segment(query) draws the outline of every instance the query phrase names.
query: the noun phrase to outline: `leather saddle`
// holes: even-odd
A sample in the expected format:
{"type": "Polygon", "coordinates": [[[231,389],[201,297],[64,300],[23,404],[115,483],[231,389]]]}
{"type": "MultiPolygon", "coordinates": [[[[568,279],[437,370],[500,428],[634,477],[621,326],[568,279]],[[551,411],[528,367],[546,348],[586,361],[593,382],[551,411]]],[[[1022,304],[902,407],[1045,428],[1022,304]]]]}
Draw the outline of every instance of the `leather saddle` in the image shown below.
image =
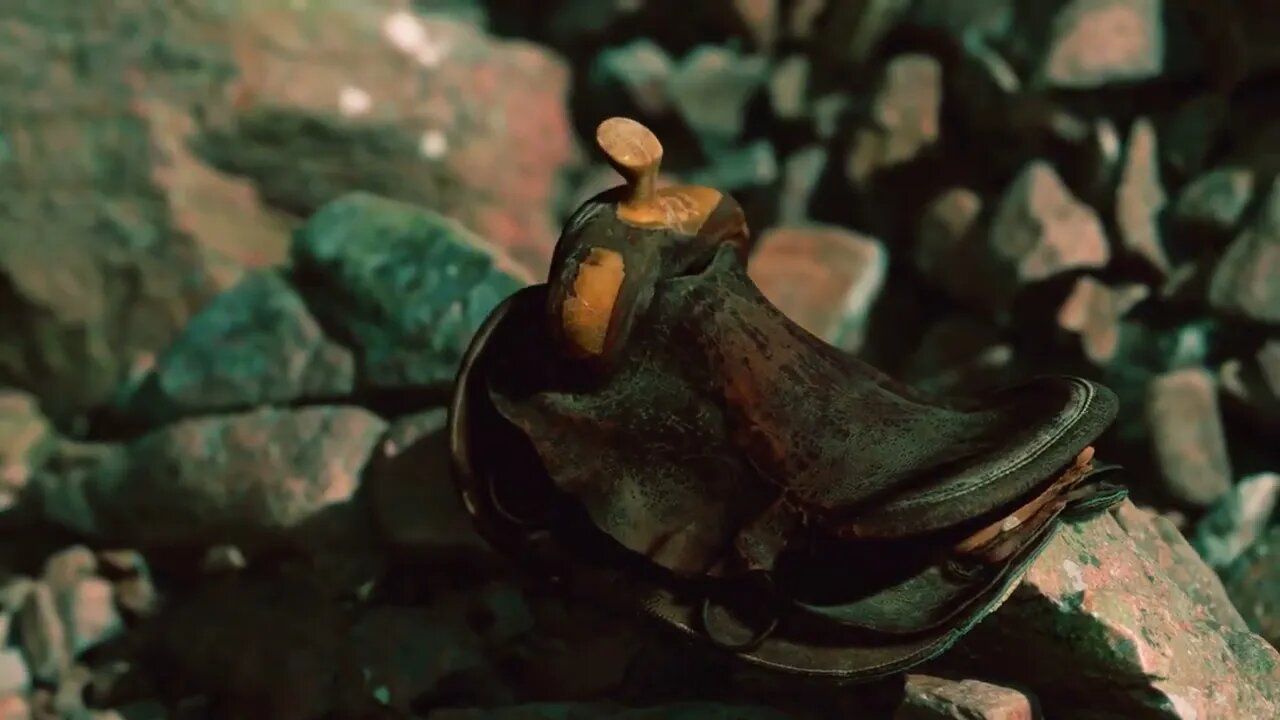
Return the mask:
{"type": "Polygon", "coordinates": [[[750,243],[741,210],[733,200],[709,188],[656,188],[661,146],[649,131],[627,119],[602,123],[596,139],[629,183],[591,199],[570,219],[556,249],[548,282],[520,290],[497,307],[475,335],[458,376],[449,420],[454,471],[465,504],[483,537],[528,569],[598,601],[642,614],[761,666],[806,675],[865,681],[904,670],[941,654],[1004,600],[1062,521],[1100,511],[1125,497],[1124,487],[1107,483],[1090,446],[1114,419],[1118,403],[1112,391],[1081,378],[1044,377],[975,398],[929,398],[804,331],[765,299],[745,272],[750,243]]]}

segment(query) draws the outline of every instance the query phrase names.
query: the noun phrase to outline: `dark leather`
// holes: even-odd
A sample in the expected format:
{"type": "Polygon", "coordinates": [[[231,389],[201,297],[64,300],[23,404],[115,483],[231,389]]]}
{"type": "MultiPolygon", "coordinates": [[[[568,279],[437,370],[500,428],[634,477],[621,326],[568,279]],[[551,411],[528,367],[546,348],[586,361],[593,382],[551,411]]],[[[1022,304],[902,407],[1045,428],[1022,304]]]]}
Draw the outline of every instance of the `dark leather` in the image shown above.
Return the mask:
{"type": "Polygon", "coordinates": [[[527,287],[502,304],[478,332],[462,366],[450,420],[456,475],[467,507],[484,536],[535,572],[561,578],[569,589],[651,617],[689,636],[750,640],[737,654],[761,666],[810,675],[866,680],[911,667],[945,650],[1005,597],[1066,515],[1101,511],[1123,496],[1123,488],[1084,481],[1002,539],[1011,550],[994,563],[954,552],[957,541],[1023,506],[1053,481],[1113,421],[1117,402],[1110,390],[1076,377],[1046,377],[981,397],[953,400],[929,399],[806,333],[769,304],[749,280],[736,249],[724,249],[700,271],[657,282],[649,308],[634,320],[615,365],[605,373],[559,355],[546,322],[547,286],[527,287]]]}

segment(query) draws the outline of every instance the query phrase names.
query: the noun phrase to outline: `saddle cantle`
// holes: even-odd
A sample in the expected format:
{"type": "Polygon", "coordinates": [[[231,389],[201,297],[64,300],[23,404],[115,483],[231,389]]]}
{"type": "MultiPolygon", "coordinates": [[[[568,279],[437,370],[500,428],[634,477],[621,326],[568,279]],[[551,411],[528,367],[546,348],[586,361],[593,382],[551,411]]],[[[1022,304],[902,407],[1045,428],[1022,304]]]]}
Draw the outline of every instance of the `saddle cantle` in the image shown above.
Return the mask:
{"type": "Polygon", "coordinates": [[[740,207],[730,198],[709,188],[655,188],[661,145],[645,128],[616,117],[600,125],[597,141],[628,183],[591,199],[570,219],[557,246],[548,282],[519,291],[496,308],[472,340],[457,381],[449,425],[455,473],[466,506],[485,539],[537,571],[597,600],[635,610],[765,667],[812,675],[866,680],[905,669],[938,655],[1004,600],[1062,519],[1103,509],[1124,497],[1124,488],[1102,482],[1091,444],[1116,417],[1116,397],[1104,387],[1075,377],[1045,377],[983,396],[951,401],[926,397],[804,331],[763,298],[744,270],[750,241],[740,207]]]}

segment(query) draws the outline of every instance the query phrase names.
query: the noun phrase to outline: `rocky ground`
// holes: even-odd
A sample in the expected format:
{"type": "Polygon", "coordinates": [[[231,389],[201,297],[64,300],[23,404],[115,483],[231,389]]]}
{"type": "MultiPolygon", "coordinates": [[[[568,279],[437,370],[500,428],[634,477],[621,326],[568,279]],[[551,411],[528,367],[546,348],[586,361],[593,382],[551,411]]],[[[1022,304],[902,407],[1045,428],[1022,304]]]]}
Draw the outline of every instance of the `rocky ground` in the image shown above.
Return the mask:
{"type": "Polygon", "coordinates": [[[547,0],[113,0],[13,0],[0,5],[0,633],[0,718],[649,718],[1274,718],[1280,705],[1280,526],[1272,521],[1280,479],[1280,33],[1280,15],[1263,0],[547,0]],[[1042,372],[1072,372],[1104,381],[1122,396],[1122,415],[1098,452],[1127,466],[1135,503],[1062,533],[1007,604],[936,665],[880,687],[795,687],[742,669],[520,580],[472,534],[454,494],[443,452],[444,396],[468,336],[502,296],[543,276],[558,226],[577,202],[616,179],[588,150],[593,125],[613,113],[636,116],[664,139],[668,176],[732,190],[760,238],[750,270],[773,301],[815,333],[926,389],[959,393],[1042,372]]]}

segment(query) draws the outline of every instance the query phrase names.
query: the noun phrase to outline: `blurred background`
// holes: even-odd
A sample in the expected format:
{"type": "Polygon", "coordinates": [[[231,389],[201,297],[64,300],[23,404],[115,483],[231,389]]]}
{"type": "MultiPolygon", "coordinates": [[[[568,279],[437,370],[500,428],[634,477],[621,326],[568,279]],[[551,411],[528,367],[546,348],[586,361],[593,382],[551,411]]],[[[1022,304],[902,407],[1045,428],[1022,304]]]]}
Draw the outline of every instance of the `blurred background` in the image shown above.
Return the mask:
{"type": "MultiPolygon", "coordinates": [[[[392,666],[376,689],[403,709],[607,698],[635,665],[631,632],[532,602],[501,582],[453,502],[442,457],[440,397],[473,330],[497,301],[523,283],[542,281],[560,224],[583,199],[619,181],[593,147],[595,124],[614,114],[639,119],[662,139],[667,180],[713,185],[740,199],[757,240],[750,272],[769,298],[808,330],[931,392],[967,393],[1052,371],[1097,378],[1120,394],[1122,413],[1098,455],[1126,465],[1134,499],[1192,542],[1251,629],[1280,642],[1280,532],[1269,526],[1280,478],[1280,14],[1267,0],[2,0],[0,4],[0,508],[0,719],[104,716],[110,706],[149,719],[192,697],[233,717],[318,718],[349,701],[339,657],[392,666]],[[319,598],[367,591],[396,567],[388,611],[355,623],[319,598]],[[280,549],[320,565],[282,587],[252,575],[256,560],[280,549]]],[[[659,698],[660,676],[703,677],[667,657],[631,697],[659,698]]]]}

